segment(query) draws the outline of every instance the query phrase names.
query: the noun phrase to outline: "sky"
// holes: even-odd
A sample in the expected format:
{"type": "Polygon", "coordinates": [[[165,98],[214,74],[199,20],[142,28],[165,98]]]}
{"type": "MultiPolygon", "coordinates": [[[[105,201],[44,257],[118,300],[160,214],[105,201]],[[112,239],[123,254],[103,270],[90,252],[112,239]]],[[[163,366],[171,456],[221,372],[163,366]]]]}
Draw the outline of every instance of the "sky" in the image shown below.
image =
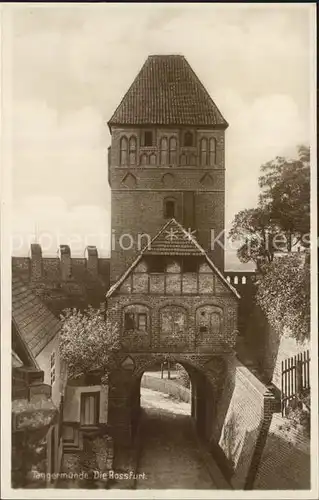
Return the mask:
{"type": "Polygon", "coordinates": [[[110,192],[107,179],[107,150],[110,138],[107,122],[140,69],[148,55],[177,53],[185,56],[230,125],[226,132],[226,227],[230,226],[233,217],[240,209],[254,207],[258,196],[258,177],[261,164],[279,155],[294,155],[298,144],[309,143],[311,69],[313,41],[310,28],[310,17],[316,13],[310,4],[256,4],[83,4],[66,4],[58,6],[16,4],[10,10],[10,41],[12,75],[12,199],[13,255],[28,255],[30,243],[37,239],[42,245],[44,256],[57,255],[57,244],[70,244],[73,256],[83,256],[86,244],[96,244],[100,257],[109,255],[110,229],[110,192]]]}

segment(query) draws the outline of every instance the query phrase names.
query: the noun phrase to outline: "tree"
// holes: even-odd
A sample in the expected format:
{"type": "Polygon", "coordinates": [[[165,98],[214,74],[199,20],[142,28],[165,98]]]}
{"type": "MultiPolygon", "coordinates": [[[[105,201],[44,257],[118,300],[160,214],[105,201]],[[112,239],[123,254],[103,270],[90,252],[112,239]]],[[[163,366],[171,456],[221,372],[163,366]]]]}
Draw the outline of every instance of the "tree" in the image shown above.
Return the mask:
{"type": "Polygon", "coordinates": [[[258,303],[264,311],[269,322],[277,331],[282,332],[286,329],[289,329],[290,333],[299,343],[309,338],[310,330],[310,266],[309,259],[302,254],[298,253],[291,253],[284,256],[276,258],[270,263],[265,265],[263,274],[259,278],[257,285],[257,293],[256,298],[258,303]]]}
{"type": "Polygon", "coordinates": [[[112,324],[108,318],[105,318],[104,312],[101,308],[96,309],[90,306],[84,312],[74,309],[66,309],[61,317],[62,325],[62,329],[60,337],[60,353],[62,360],[67,364],[68,378],[73,378],[81,375],[93,370],[101,369],[105,372],[101,382],[107,383],[109,370],[111,369],[114,363],[114,355],[120,348],[120,343],[117,325],[112,324]]]}
{"type": "Polygon", "coordinates": [[[260,207],[249,209],[243,210],[236,214],[229,235],[233,241],[240,241],[241,245],[237,252],[238,257],[240,261],[246,263],[252,260],[257,266],[261,258],[268,262],[272,262],[274,253],[273,242],[275,236],[279,233],[278,229],[271,221],[269,211],[260,207]]]}
{"type": "Polygon", "coordinates": [[[287,237],[287,250],[291,252],[292,246],[300,242],[304,246],[308,246],[309,242],[305,236],[309,235],[310,229],[310,151],[309,147],[303,146],[298,146],[298,158],[290,160],[280,157],[261,166],[262,174],[259,179],[259,185],[262,190],[259,203],[269,214],[270,219],[273,223],[277,224],[287,237]]]}
{"type": "Polygon", "coordinates": [[[297,159],[290,160],[282,157],[278,157],[262,166],[259,181],[261,192],[257,207],[240,211],[235,217],[229,234],[232,241],[239,241],[241,245],[237,251],[238,258],[243,262],[254,261],[260,269],[263,263],[268,264],[273,261],[275,253],[279,251],[290,252],[294,246],[298,243],[306,249],[309,245],[310,219],[310,148],[305,146],[299,146],[297,159]]]}

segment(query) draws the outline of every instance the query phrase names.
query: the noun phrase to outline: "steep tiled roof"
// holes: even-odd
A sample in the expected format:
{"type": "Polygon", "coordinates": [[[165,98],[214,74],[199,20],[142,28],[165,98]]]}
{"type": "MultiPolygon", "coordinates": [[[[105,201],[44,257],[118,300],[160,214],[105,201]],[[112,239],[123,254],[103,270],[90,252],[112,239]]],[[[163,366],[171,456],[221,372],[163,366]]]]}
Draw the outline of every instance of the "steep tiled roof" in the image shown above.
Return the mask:
{"type": "Polygon", "coordinates": [[[107,299],[116,291],[137,265],[144,255],[183,255],[204,256],[207,262],[212,269],[219,277],[228,289],[238,298],[240,298],[240,296],[235,288],[228,282],[193,236],[184,229],[182,225],[178,223],[175,219],[172,219],[166,223],[151,241],[140,253],[128,269],[123,274],[119,279],[109,290],[106,295],[107,299]]]}
{"type": "Polygon", "coordinates": [[[55,336],[59,332],[61,327],[61,323],[53,314],[33,292],[27,284],[18,276],[13,273],[12,278],[12,312],[13,322],[19,333],[34,357],[38,355],[43,349],[55,336]]]}
{"type": "Polygon", "coordinates": [[[204,251],[191,236],[175,219],[171,219],[159,232],[151,242],[149,246],[144,249],[144,254],[157,255],[203,255],[204,251]]]}
{"type": "Polygon", "coordinates": [[[209,95],[207,91],[183,55],[152,55],[149,56],[110,120],[108,125],[174,125],[217,126],[226,128],[228,124],[209,95]]]}

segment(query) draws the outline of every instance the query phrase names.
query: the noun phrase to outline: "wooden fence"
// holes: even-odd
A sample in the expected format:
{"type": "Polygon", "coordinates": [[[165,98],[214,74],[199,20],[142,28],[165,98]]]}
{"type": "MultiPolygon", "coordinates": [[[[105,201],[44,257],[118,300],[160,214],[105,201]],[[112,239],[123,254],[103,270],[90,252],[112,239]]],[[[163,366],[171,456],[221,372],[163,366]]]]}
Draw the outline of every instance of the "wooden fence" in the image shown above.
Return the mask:
{"type": "Polygon", "coordinates": [[[281,401],[282,415],[285,415],[288,406],[291,401],[304,394],[310,390],[310,357],[309,350],[308,350],[282,361],[281,380],[281,401]]]}

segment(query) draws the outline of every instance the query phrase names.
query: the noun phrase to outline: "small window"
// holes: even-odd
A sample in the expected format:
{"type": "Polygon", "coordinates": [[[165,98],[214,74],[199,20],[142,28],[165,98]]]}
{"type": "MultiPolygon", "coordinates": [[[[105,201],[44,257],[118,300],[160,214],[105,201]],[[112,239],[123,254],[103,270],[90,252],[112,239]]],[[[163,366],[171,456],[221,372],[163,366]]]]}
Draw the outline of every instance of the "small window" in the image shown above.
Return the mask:
{"type": "Polygon", "coordinates": [[[198,271],[198,261],[196,257],[184,257],[183,260],[183,273],[197,273],[198,271]]]}
{"type": "Polygon", "coordinates": [[[100,396],[99,392],[94,392],[90,393],[81,393],[81,410],[80,423],[85,426],[89,425],[98,425],[99,421],[99,404],[100,396]]]}
{"type": "Polygon", "coordinates": [[[175,216],[175,201],[171,200],[167,200],[165,201],[164,212],[164,217],[167,218],[174,218],[175,216]]]}
{"type": "Polygon", "coordinates": [[[138,321],[137,320],[138,326],[138,330],[145,331],[147,330],[147,315],[144,313],[138,313],[137,317],[138,321]]]}
{"type": "Polygon", "coordinates": [[[54,350],[51,354],[50,359],[50,382],[52,387],[54,383],[55,382],[56,376],[55,364],[56,360],[55,352],[54,350]]]}
{"type": "Polygon", "coordinates": [[[142,135],[142,144],[140,145],[147,147],[153,146],[153,131],[144,131],[142,135]]]}
{"type": "Polygon", "coordinates": [[[130,330],[134,330],[135,328],[134,313],[126,312],[124,318],[124,330],[126,331],[130,330]]]}
{"type": "Polygon", "coordinates": [[[192,132],[188,131],[186,131],[184,137],[184,146],[187,147],[192,147],[194,145],[193,134],[192,132]]]}
{"type": "Polygon", "coordinates": [[[166,265],[165,258],[164,258],[160,256],[149,256],[148,263],[147,261],[148,271],[150,273],[164,273],[165,271],[166,265]]]}

